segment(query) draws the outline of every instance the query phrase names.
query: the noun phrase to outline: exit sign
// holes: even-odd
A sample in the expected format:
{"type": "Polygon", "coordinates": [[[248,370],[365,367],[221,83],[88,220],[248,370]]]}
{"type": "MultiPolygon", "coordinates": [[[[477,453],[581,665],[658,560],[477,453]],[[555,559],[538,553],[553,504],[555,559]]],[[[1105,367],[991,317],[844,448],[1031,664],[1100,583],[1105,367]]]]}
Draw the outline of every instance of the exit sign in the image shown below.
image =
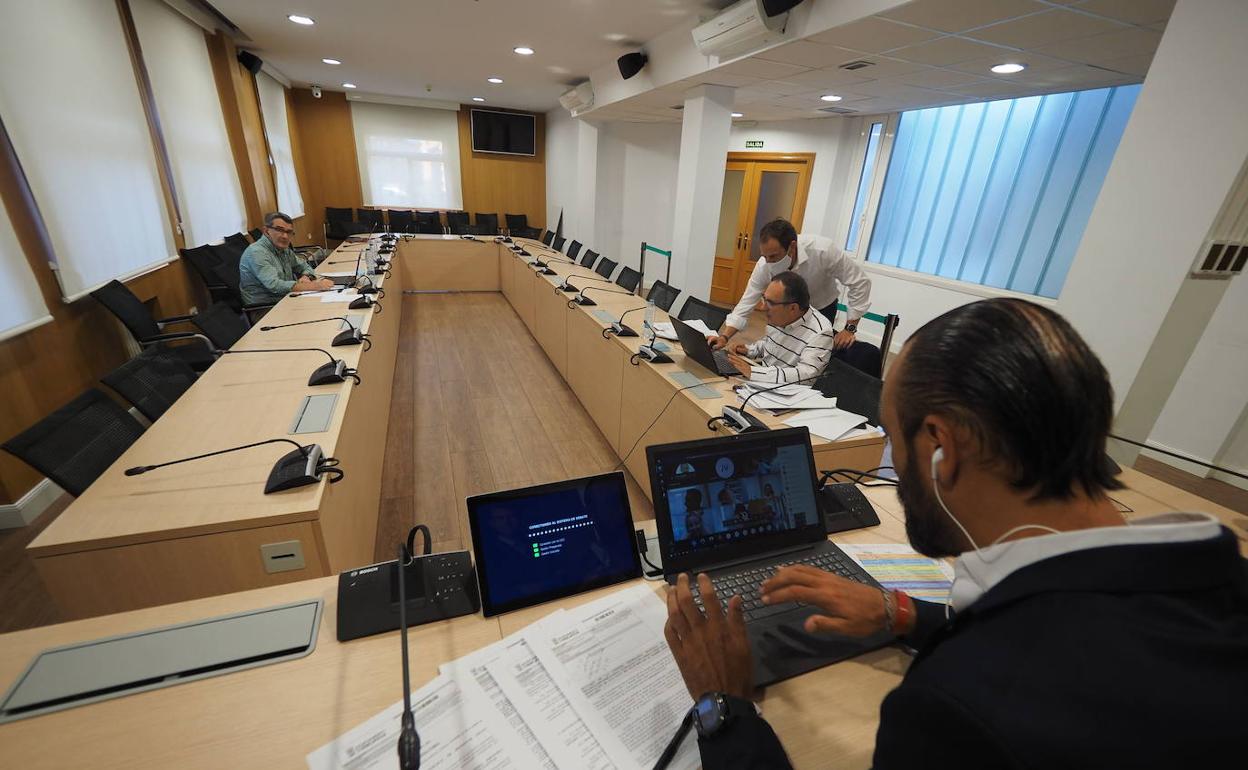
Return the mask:
{"type": "Polygon", "coordinates": [[[763,148],[764,144],[764,140],[748,140],[745,142],[746,148],[763,148]]]}

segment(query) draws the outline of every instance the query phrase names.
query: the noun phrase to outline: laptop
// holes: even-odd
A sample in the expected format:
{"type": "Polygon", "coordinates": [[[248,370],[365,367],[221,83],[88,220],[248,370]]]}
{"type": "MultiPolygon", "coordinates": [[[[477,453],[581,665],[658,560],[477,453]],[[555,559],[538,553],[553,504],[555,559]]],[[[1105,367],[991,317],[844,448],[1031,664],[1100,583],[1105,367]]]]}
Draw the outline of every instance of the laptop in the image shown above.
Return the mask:
{"type": "MultiPolygon", "coordinates": [[[[820,610],[795,603],[762,605],[759,586],[781,566],[802,563],[878,588],[879,584],[827,538],[824,520],[818,507],[814,461],[808,429],[802,427],[651,446],[646,451],[665,580],[674,585],[679,574],[708,573],[722,602],[734,594],[742,596],[747,629],[754,654],[754,681],[760,687],[887,645],[894,640],[886,633],[864,639],[809,634],[802,628],[806,619],[820,610]]],[[[695,601],[702,606],[695,584],[695,601]]]]}
{"type": "Polygon", "coordinates": [[[704,334],[674,316],[670,316],[670,320],[683,350],[686,355],[709,370],[722,376],[741,376],[741,372],[729,362],[727,350],[713,350],[704,334]]]}

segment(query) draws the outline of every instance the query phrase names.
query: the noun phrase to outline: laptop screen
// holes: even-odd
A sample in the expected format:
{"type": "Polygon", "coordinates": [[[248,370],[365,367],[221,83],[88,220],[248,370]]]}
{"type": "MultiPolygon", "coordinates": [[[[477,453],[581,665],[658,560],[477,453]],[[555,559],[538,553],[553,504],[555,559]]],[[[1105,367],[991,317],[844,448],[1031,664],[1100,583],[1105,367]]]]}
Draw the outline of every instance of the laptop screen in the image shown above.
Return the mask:
{"type": "Polygon", "coordinates": [[[813,455],[807,428],[792,428],[647,447],[649,472],[664,569],[667,574],[712,567],[720,563],[762,555],[771,550],[817,542],[826,537],[825,525],[817,509],[813,455]]]}

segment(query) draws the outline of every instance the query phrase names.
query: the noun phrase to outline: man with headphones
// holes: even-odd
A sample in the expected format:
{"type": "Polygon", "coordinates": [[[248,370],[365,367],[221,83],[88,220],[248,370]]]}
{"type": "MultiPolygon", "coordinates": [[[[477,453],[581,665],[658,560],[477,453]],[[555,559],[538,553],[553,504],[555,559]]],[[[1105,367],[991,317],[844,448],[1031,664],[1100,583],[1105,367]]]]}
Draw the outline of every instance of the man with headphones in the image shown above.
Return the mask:
{"type": "MultiPolygon", "coordinates": [[[[909,541],[916,550],[933,558],[957,556],[949,608],[874,589],[804,565],[783,568],[764,585],[763,602],[802,601],[823,610],[807,622],[808,633],[866,636],[887,628],[917,652],[905,677],[882,703],[873,763],[876,768],[951,767],[1168,767],[1220,764],[1241,752],[1243,694],[1248,692],[1248,573],[1234,534],[1208,514],[1181,511],[1125,522],[1108,493],[1120,487],[1103,454],[1115,404],[1106,370],[1073,328],[1054,311],[1019,299],[992,299],[960,307],[928,323],[910,338],[884,386],[880,417],[891,440],[909,541]]],[[[694,605],[686,575],[669,592],[666,637],[697,707],[695,720],[704,769],[789,767],[788,758],[771,728],[751,706],[750,654],[738,596],[721,605],[705,575],[698,575],[706,615],[694,605]]]]}

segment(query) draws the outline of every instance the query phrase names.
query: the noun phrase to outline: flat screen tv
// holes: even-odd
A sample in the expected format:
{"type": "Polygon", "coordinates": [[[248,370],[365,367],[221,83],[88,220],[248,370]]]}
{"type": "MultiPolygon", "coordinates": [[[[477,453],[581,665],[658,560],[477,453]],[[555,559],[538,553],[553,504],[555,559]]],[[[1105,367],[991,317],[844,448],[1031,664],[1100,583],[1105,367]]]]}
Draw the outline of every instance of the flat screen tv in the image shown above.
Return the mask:
{"type": "Polygon", "coordinates": [[[531,156],[535,156],[535,116],[530,114],[501,112],[473,108],[470,112],[473,151],[477,152],[531,156]]]}

